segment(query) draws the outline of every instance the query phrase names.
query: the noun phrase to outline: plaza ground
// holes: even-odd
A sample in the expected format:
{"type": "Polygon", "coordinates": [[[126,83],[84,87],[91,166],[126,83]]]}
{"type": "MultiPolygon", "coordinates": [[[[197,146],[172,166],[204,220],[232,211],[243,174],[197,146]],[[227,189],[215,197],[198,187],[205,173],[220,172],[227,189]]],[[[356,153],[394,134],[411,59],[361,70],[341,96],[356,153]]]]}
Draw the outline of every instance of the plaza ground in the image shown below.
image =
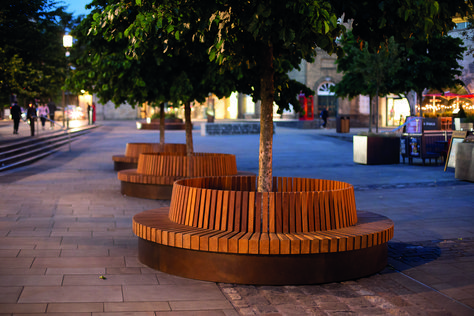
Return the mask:
{"type": "MultiPolygon", "coordinates": [[[[126,142],[159,142],[159,131],[136,130],[135,121],[99,121],[100,126],[72,143],[71,150],[66,148],[34,164],[0,174],[0,315],[139,315],[455,315],[474,315],[474,183],[455,180],[453,170],[443,171],[443,166],[408,164],[369,166],[353,164],[351,134],[338,134],[333,130],[300,130],[277,127],[274,137],[274,175],[331,179],[354,184],[357,209],[385,215],[395,221],[395,235],[389,246],[389,265],[381,273],[365,278],[338,283],[302,286],[252,286],[206,282],[186,279],[165,274],[142,265],[137,258],[137,239],[131,228],[133,215],[142,211],[169,205],[169,201],[157,201],[121,196],[119,182],[113,168],[112,155],[124,153],[126,142]]],[[[193,133],[195,151],[236,154],[238,170],[258,172],[258,135],[201,136],[197,128],[193,133]]],[[[166,143],[185,143],[184,131],[166,131],[166,143]]],[[[10,123],[1,123],[0,140],[14,137],[10,123]]],[[[19,137],[28,136],[26,125],[21,125],[19,137]]]]}

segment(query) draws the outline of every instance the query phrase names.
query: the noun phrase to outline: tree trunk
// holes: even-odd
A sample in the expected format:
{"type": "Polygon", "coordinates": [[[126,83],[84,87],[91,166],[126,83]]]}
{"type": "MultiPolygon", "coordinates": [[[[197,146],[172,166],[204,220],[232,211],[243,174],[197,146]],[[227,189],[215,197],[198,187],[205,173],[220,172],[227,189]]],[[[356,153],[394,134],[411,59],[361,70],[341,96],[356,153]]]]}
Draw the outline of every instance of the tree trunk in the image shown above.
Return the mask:
{"type": "Polygon", "coordinates": [[[191,113],[190,102],[185,102],[185,122],[186,144],[186,148],[188,159],[188,174],[189,176],[193,176],[194,174],[193,170],[192,155],[194,151],[193,148],[192,126],[191,119],[191,113]]]}
{"type": "Polygon", "coordinates": [[[410,91],[406,93],[405,94],[405,95],[408,101],[410,109],[410,116],[415,116],[416,112],[417,94],[418,93],[414,91],[410,91]]]}
{"type": "Polygon", "coordinates": [[[164,148],[165,140],[165,118],[164,107],[164,103],[160,103],[160,145],[163,149],[164,148]]]}
{"type": "Polygon", "coordinates": [[[258,192],[268,192],[272,191],[272,157],[273,135],[273,113],[274,91],[274,79],[273,56],[273,45],[270,43],[262,49],[262,59],[263,73],[261,79],[261,104],[260,127],[259,160],[259,171],[258,184],[257,188],[258,192]]]}
{"type": "Polygon", "coordinates": [[[372,106],[373,100],[373,98],[370,94],[369,99],[369,127],[368,132],[371,133],[372,131],[372,127],[373,111],[373,104],[372,106]]]}

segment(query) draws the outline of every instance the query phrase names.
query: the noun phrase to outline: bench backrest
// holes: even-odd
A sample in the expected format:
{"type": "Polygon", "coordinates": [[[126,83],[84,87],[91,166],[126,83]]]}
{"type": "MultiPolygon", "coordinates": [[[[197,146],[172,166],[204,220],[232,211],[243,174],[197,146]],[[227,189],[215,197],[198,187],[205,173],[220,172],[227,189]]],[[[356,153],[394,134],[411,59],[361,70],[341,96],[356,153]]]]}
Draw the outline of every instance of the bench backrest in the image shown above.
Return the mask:
{"type": "Polygon", "coordinates": [[[228,154],[206,153],[195,153],[188,155],[181,153],[144,153],[139,156],[137,168],[137,173],[147,175],[182,177],[201,177],[206,176],[233,175],[237,174],[237,169],[235,155],[228,154]]]}
{"type": "Polygon", "coordinates": [[[179,144],[169,143],[162,146],[158,143],[127,143],[126,145],[125,156],[130,157],[134,157],[138,158],[141,153],[150,153],[167,152],[186,153],[186,144],[179,144]]]}
{"type": "Polygon", "coordinates": [[[274,178],[273,192],[256,192],[256,176],[242,176],[226,177],[221,177],[198,178],[179,180],[174,183],[169,215],[172,221],[188,226],[219,230],[249,232],[288,233],[332,230],[357,224],[357,218],[353,186],[343,182],[327,180],[299,178],[274,178]]]}

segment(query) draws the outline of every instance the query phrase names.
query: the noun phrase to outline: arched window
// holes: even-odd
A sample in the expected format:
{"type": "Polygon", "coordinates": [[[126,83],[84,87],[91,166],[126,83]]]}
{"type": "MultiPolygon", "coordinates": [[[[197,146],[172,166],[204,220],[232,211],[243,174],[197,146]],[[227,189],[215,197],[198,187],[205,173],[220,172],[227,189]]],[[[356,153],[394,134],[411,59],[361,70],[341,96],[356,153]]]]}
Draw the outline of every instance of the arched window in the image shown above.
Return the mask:
{"type": "Polygon", "coordinates": [[[335,116],[337,112],[337,97],[334,92],[330,92],[330,88],[336,84],[329,82],[323,82],[319,87],[317,91],[318,93],[318,108],[319,114],[324,108],[328,108],[329,116],[335,116]]]}

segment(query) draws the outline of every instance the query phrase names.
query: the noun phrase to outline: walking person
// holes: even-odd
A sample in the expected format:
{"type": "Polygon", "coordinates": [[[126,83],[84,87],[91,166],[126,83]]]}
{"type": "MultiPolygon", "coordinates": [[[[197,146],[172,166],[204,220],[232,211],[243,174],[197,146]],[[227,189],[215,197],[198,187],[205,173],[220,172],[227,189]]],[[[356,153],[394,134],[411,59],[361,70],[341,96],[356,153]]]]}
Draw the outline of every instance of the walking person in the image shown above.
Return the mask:
{"type": "Polygon", "coordinates": [[[325,128],[326,128],[327,124],[328,114],[328,109],[327,107],[325,108],[321,111],[320,117],[322,118],[323,122],[322,127],[325,128]]]}
{"type": "Polygon", "coordinates": [[[20,121],[22,112],[21,109],[16,102],[14,102],[10,110],[11,115],[14,123],[13,134],[18,134],[19,123],[20,121]]]}
{"type": "Polygon", "coordinates": [[[52,99],[50,98],[48,103],[47,105],[49,112],[50,124],[50,128],[53,129],[54,127],[55,112],[57,109],[56,105],[55,105],[54,101],[50,100],[52,99]]]}
{"type": "Polygon", "coordinates": [[[30,126],[31,136],[34,136],[35,134],[35,121],[37,116],[36,109],[34,102],[31,102],[29,105],[27,112],[27,118],[29,122],[30,126]]]}
{"type": "Polygon", "coordinates": [[[39,107],[38,110],[38,115],[40,118],[43,131],[45,128],[45,123],[49,113],[49,109],[46,105],[42,103],[39,107]]]}

